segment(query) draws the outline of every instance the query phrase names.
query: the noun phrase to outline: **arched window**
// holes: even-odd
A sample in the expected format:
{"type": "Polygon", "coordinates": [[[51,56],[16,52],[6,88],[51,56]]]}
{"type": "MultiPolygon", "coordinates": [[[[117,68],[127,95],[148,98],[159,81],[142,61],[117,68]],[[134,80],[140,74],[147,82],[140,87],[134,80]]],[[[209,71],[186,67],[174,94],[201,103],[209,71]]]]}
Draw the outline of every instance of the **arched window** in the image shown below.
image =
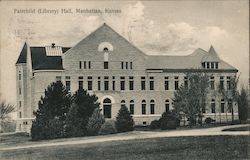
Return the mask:
{"type": "Polygon", "coordinates": [[[107,47],[106,47],[103,49],[104,53],[104,69],[108,69],[109,67],[108,63],[109,55],[109,51],[107,47]]]}
{"type": "Polygon", "coordinates": [[[134,100],[131,100],[130,103],[130,114],[134,114],[134,100]]]}
{"type": "Polygon", "coordinates": [[[150,102],[150,113],[153,114],[155,113],[155,102],[156,101],[152,100],[150,102]]]}
{"type": "Polygon", "coordinates": [[[225,104],[224,99],[221,99],[221,113],[224,113],[225,111],[225,104]]]}
{"type": "Polygon", "coordinates": [[[124,106],[126,106],[125,101],[126,100],[122,100],[121,103],[121,107],[124,106]]]}
{"type": "Polygon", "coordinates": [[[214,113],[215,113],[215,101],[216,100],[212,99],[211,104],[211,112],[214,113]]]}
{"type": "Polygon", "coordinates": [[[103,112],[105,118],[111,118],[111,108],[112,104],[111,106],[111,100],[108,98],[107,98],[103,100],[103,110],[104,114],[103,112]]]}
{"type": "Polygon", "coordinates": [[[165,112],[168,112],[170,109],[170,103],[168,99],[166,100],[165,101],[165,112]]]}
{"type": "Polygon", "coordinates": [[[146,101],[144,100],[143,99],[141,104],[142,106],[142,114],[146,114],[146,101]]]}

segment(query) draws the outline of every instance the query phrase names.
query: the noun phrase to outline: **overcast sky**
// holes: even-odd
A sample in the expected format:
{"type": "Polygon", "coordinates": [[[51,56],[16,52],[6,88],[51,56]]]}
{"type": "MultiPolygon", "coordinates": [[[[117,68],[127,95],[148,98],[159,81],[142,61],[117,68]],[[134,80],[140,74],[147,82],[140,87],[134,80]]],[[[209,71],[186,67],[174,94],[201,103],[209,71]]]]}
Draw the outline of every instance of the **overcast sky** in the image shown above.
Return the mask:
{"type": "Polygon", "coordinates": [[[15,64],[25,40],[32,46],[40,46],[49,45],[53,42],[61,46],[73,46],[78,42],[105,22],[115,30],[133,43],[147,54],[169,54],[173,55],[190,54],[197,48],[208,50],[212,44],[219,55],[219,56],[227,62],[239,69],[241,84],[247,85],[249,65],[249,9],[248,0],[233,0],[207,1],[190,0],[186,1],[143,1],[139,2],[135,1],[115,2],[111,1],[101,2],[96,1],[92,2],[69,1],[63,2],[50,2],[46,1],[42,2],[21,1],[1,2],[1,48],[1,59],[0,63],[1,75],[1,87],[2,99],[15,104],[16,95],[15,72],[15,64]],[[48,9],[61,9],[64,8],[72,8],[72,14],[28,14],[14,13],[15,9],[48,9]],[[78,14],[74,12],[76,8],[85,9],[98,9],[103,10],[106,8],[121,10],[121,13],[111,14],[104,13],[102,14],[78,14]]]}

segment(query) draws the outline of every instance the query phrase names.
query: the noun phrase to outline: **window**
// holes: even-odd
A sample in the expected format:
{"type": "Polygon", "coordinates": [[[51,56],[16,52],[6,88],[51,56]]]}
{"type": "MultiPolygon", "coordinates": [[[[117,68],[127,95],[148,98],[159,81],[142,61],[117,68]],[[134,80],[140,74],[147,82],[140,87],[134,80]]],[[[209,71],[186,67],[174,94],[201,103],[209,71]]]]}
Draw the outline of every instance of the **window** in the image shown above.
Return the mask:
{"type": "Polygon", "coordinates": [[[93,85],[92,78],[90,75],[88,78],[88,90],[92,90],[93,89],[93,85]]]}
{"type": "Polygon", "coordinates": [[[22,106],[22,103],[23,102],[19,101],[19,110],[22,106]]]}
{"type": "Polygon", "coordinates": [[[66,91],[69,92],[70,92],[70,81],[68,79],[66,82],[66,91]]]}
{"type": "Polygon", "coordinates": [[[175,90],[178,90],[179,86],[179,84],[178,77],[175,77],[175,90]]]}
{"type": "Polygon", "coordinates": [[[165,90],[169,90],[169,84],[168,77],[165,77],[165,83],[164,84],[165,90]]]}
{"type": "Polygon", "coordinates": [[[130,102],[130,114],[134,114],[134,101],[132,99],[130,102]]]}
{"type": "Polygon", "coordinates": [[[101,82],[102,81],[98,80],[98,89],[100,92],[101,88],[101,82]]]}
{"type": "Polygon", "coordinates": [[[125,90],[125,77],[120,77],[120,90],[125,90]]]}
{"type": "Polygon", "coordinates": [[[145,89],[146,85],[145,77],[141,77],[141,90],[145,90],[146,88],[145,89]]]}
{"type": "Polygon", "coordinates": [[[187,90],[188,86],[188,78],[186,77],[184,77],[184,86],[187,90]]]}
{"type": "Polygon", "coordinates": [[[229,99],[228,102],[228,112],[231,113],[232,113],[233,110],[232,99],[229,99]]]}
{"type": "Polygon", "coordinates": [[[104,63],[104,69],[108,69],[109,68],[108,63],[106,60],[104,63]]]}
{"type": "Polygon", "coordinates": [[[210,63],[208,61],[207,63],[207,69],[211,68],[210,67],[210,63]]]}
{"type": "Polygon", "coordinates": [[[61,82],[61,76],[56,76],[56,82],[61,82]]]}
{"type": "Polygon", "coordinates": [[[88,68],[87,67],[87,64],[85,60],[84,62],[84,69],[88,68]]]}
{"type": "Polygon", "coordinates": [[[133,69],[133,64],[134,63],[130,62],[130,69],[133,69]]]}
{"type": "Polygon", "coordinates": [[[19,118],[22,118],[22,114],[23,113],[19,112],[19,118]]]}
{"type": "Polygon", "coordinates": [[[165,112],[168,112],[170,109],[170,104],[168,98],[165,102],[165,112]]]}
{"type": "Polygon", "coordinates": [[[79,83],[78,87],[79,85],[79,90],[82,90],[83,88],[83,81],[81,80],[80,79],[78,83],[79,83]]]}
{"type": "Polygon", "coordinates": [[[20,77],[17,79],[21,80],[21,74],[20,72],[18,77],[20,77]]]}
{"type": "Polygon", "coordinates": [[[82,69],[82,63],[83,62],[79,61],[79,69],[82,69]]]}
{"type": "Polygon", "coordinates": [[[211,68],[214,69],[214,62],[211,62],[211,68]]]}
{"type": "Polygon", "coordinates": [[[91,61],[88,61],[88,68],[91,69],[91,61]]]}
{"type": "Polygon", "coordinates": [[[134,83],[133,78],[135,77],[129,77],[129,90],[134,90],[134,83]]]}
{"type": "Polygon", "coordinates": [[[125,100],[122,100],[121,103],[121,107],[125,107],[126,105],[125,100]]]}
{"type": "Polygon", "coordinates": [[[149,86],[150,90],[154,90],[154,77],[150,77],[150,79],[149,86]]]}
{"type": "Polygon", "coordinates": [[[121,62],[121,69],[124,69],[124,62],[121,62]]]}
{"type": "Polygon", "coordinates": [[[210,89],[213,90],[214,90],[214,77],[212,77],[214,76],[210,77],[210,89]]]}
{"type": "Polygon", "coordinates": [[[202,62],[202,68],[205,68],[205,62],[202,62]]]}
{"type": "Polygon", "coordinates": [[[146,101],[144,100],[142,100],[142,114],[146,114],[146,101]]]}
{"type": "Polygon", "coordinates": [[[153,114],[155,113],[155,102],[156,101],[152,100],[150,102],[150,113],[153,114]]]}
{"type": "Polygon", "coordinates": [[[126,62],[126,69],[128,69],[128,62],[126,62]]]}
{"type": "Polygon", "coordinates": [[[224,88],[224,77],[222,75],[220,78],[220,89],[223,90],[224,88]]]}
{"type": "Polygon", "coordinates": [[[221,99],[221,113],[224,113],[225,111],[225,106],[224,99],[221,99]]]}
{"type": "Polygon", "coordinates": [[[21,87],[19,87],[19,95],[21,95],[22,94],[21,89],[21,87]]]}
{"type": "Polygon", "coordinates": [[[227,79],[227,89],[230,90],[231,90],[231,77],[228,76],[227,79]]]}
{"type": "Polygon", "coordinates": [[[215,68],[218,69],[218,62],[215,62],[215,68]]]}
{"type": "Polygon", "coordinates": [[[104,90],[109,90],[109,79],[108,81],[109,77],[105,76],[104,79],[105,79],[104,82],[104,90]]]}
{"type": "Polygon", "coordinates": [[[115,88],[115,77],[113,77],[112,85],[112,89],[114,92],[115,88]]]}
{"type": "Polygon", "coordinates": [[[216,100],[212,99],[211,106],[211,112],[214,113],[215,113],[215,101],[216,100]]]}

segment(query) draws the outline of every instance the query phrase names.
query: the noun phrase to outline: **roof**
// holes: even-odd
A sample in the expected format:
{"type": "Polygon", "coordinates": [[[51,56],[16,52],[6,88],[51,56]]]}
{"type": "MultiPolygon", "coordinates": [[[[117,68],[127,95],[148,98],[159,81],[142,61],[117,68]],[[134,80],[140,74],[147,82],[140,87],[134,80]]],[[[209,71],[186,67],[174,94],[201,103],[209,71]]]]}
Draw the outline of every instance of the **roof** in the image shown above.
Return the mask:
{"type": "Polygon", "coordinates": [[[203,57],[202,62],[220,62],[221,61],[213,46],[211,46],[208,52],[208,54],[207,54],[203,57]]]}
{"type": "MultiPolygon", "coordinates": [[[[46,53],[46,48],[44,47],[37,47],[34,46],[30,47],[32,66],[33,70],[61,70],[63,69],[62,64],[62,60],[61,56],[47,56],[46,53]]],[[[25,43],[23,48],[20,54],[16,64],[22,63],[26,63],[27,55],[27,44],[25,43]]],[[[69,47],[62,47],[62,52],[64,53],[71,48],[69,47]]]]}
{"type": "Polygon", "coordinates": [[[22,49],[17,61],[16,64],[25,63],[26,63],[27,51],[27,46],[26,41],[22,49]]]}
{"type": "Polygon", "coordinates": [[[180,56],[160,55],[149,55],[147,59],[147,69],[202,69],[202,65],[201,64],[205,58],[208,62],[220,62],[219,67],[219,69],[226,70],[232,70],[237,71],[237,69],[226,62],[220,59],[219,58],[212,46],[208,52],[204,50],[199,48],[195,50],[192,54],[184,56],[180,56]]]}
{"type": "MultiPolygon", "coordinates": [[[[72,48],[68,47],[62,47],[62,51],[65,56],[70,55],[77,53],[81,54],[85,53],[91,53],[90,55],[91,56],[95,55],[93,53],[98,51],[93,49],[101,42],[107,42],[111,41],[114,46],[120,49],[112,51],[115,52],[124,53],[123,58],[134,56],[136,54],[142,55],[145,60],[146,69],[177,69],[181,70],[186,69],[202,69],[201,62],[220,62],[219,69],[224,70],[230,70],[237,71],[237,69],[226,62],[220,59],[212,45],[208,51],[199,48],[195,50],[192,54],[183,56],[169,55],[147,55],[137,48],[127,40],[116,32],[110,27],[104,23],[104,24],[86,37],[78,43],[72,48]]],[[[31,56],[32,62],[32,68],[35,70],[61,70],[63,69],[61,56],[47,56],[45,47],[30,47],[31,56]]],[[[17,63],[26,63],[27,51],[27,44],[25,43],[19,56],[17,63]]]]}
{"type": "Polygon", "coordinates": [[[199,48],[192,53],[192,54],[184,56],[180,56],[162,55],[156,55],[148,56],[147,63],[147,68],[150,69],[185,69],[196,68],[200,68],[201,64],[201,60],[207,53],[207,52],[199,48]]]}

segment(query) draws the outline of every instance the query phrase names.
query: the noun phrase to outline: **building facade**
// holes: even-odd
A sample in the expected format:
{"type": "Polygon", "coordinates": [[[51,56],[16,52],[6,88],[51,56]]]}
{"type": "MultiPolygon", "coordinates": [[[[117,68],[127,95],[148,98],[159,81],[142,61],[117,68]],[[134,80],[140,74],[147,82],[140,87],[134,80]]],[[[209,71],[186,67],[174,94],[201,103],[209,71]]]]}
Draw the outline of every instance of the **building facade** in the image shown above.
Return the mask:
{"type": "Polygon", "coordinates": [[[232,117],[229,108],[233,105],[234,119],[238,118],[237,113],[238,113],[236,104],[231,101],[227,101],[215,94],[218,90],[219,85],[224,88],[230,90],[230,79],[237,75],[237,69],[220,59],[218,55],[212,46],[208,51],[197,49],[190,55],[182,56],[154,55],[147,55],[137,48],[107,25],[103,24],[102,26],[93,32],[73,47],[61,47],[54,45],[42,47],[29,46],[29,44],[25,43],[19,56],[16,65],[17,99],[17,131],[30,131],[31,124],[34,117],[32,112],[38,108],[38,102],[49,84],[56,81],[62,81],[70,93],[73,93],[80,88],[86,89],[89,93],[98,95],[97,96],[105,118],[115,118],[121,105],[126,105],[133,116],[136,125],[149,125],[152,120],[159,119],[162,113],[173,108],[172,104],[172,100],[174,93],[186,80],[185,73],[190,71],[193,72],[206,72],[210,79],[210,90],[204,115],[221,121],[230,120],[232,117]]]}

